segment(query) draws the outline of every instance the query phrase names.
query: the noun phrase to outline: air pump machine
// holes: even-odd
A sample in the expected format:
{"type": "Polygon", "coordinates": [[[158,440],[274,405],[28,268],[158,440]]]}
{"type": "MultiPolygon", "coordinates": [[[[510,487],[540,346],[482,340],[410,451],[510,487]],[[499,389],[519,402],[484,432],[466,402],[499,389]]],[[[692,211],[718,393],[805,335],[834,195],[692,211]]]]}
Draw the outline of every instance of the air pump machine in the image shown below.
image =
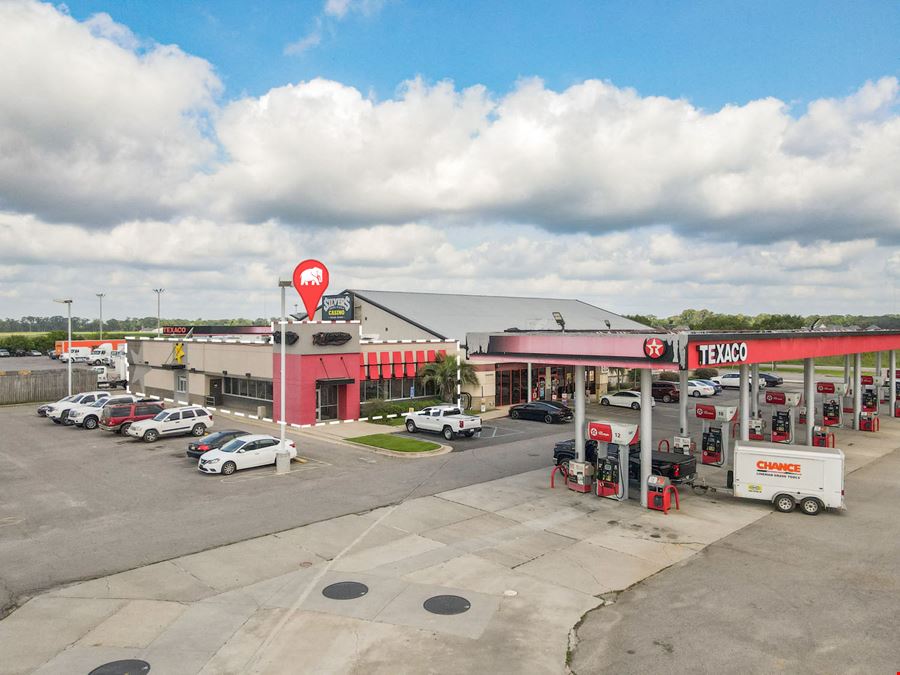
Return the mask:
{"type": "Polygon", "coordinates": [[[701,464],[719,467],[725,465],[730,457],[730,442],[732,438],[732,426],[735,421],[737,413],[737,407],[705,404],[697,404],[695,411],[696,417],[703,420],[703,427],[701,439],[701,464]]]}
{"type": "Polygon", "coordinates": [[[605,421],[596,421],[588,423],[588,437],[597,443],[595,472],[596,480],[596,495],[601,497],[623,501],[628,499],[629,483],[629,459],[631,452],[640,450],[639,425],[605,421]]]}

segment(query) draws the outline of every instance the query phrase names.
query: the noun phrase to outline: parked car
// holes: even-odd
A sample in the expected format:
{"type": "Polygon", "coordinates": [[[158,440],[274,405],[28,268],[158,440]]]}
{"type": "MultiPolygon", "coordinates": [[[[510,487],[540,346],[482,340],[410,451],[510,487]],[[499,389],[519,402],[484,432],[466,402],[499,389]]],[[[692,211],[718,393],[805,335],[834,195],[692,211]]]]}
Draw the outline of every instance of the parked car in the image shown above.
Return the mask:
{"type": "Polygon", "coordinates": [[[11,356],[10,352],[6,349],[4,348],[0,348],[0,358],[2,358],[11,357],[11,356]]]}
{"type": "Polygon", "coordinates": [[[164,410],[151,419],[147,419],[132,423],[124,434],[135,438],[139,438],[147,442],[154,442],[163,436],[185,435],[189,434],[199,437],[205,435],[207,429],[213,427],[213,420],[210,412],[201,406],[184,406],[164,410]]]}
{"type": "Polygon", "coordinates": [[[100,399],[104,399],[109,397],[109,392],[101,391],[92,391],[76,395],[70,401],[61,401],[51,405],[46,412],[46,417],[50,418],[55,424],[67,424],[67,418],[69,410],[73,407],[79,404],[87,404],[92,403],[100,399]]]}
{"type": "Polygon", "coordinates": [[[44,355],[38,350],[33,349],[27,351],[27,356],[34,357],[39,357],[44,355]]]}
{"type": "Polygon", "coordinates": [[[67,414],[66,423],[75,425],[90,430],[97,428],[104,408],[106,406],[118,404],[128,404],[133,403],[139,400],[137,396],[129,394],[125,394],[104,398],[100,398],[92,403],[76,405],[69,409],[67,414]]]}
{"type": "Polygon", "coordinates": [[[708,397],[716,395],[714,386],[705,384],[698,380],[688,380],[688,394],[692,397],[708,397]]]}
{"type": "Polygon", "coordinates": [[[717,395],[723,391],[723,387],[717,383],[712,380],[704,379],[699,379],[695,381],[697,381],[707,385],[713,387],[715,395],[717,395]]]}
{"type": "Polygon", "coordinates": [[[667,403],[680,401],[680,391],[678,383],[669,381],[656,381],[652,383],[652,395],[654,399],[667,403]]]}
{"type": "Polygon", "coordinates": [[[24,357],[28,355],[27,350],[23,349],[15,349],[13,352],[13,356],[16,357],[24,357]]]}
{"type": "MultiPolygon", "coordinates": [[[[641,395],[639,391],[629,390],[625,390],[603,395],[600,400],[600,405],[611,406],[609,405],[630,408],[638,411],[641,407],[640,403],[641,395]]],[[[652,405],[655,405],[655,401],[651,398],[652,405]]]]}
{"type": "Polygon", "coordinates": [[[480,417],[466,415],[455,405],[438,405],[428,407],[416,412],[405,414],[405,427],[409,433],[414,433],[420,430],[439,433],[448,441],[460,435],[471,437],[482,431],[482,422],[480,417]]]}
{"type": "Polygon", "coordinates": [[[773,375],[766,373],[759,373],[759,377],[762,383],[764,381],[766,387],[775,387],[779,386],[783,384],[783,378],[779,376],[773,375]]]}
{"type": "Polygon", "coordinates": [[[52,360],[56,360],[58,359],[58,355],[55,349],[50,349],[49,351],[48,349],[46,355],[52,360]]]}
{"type": "MultiPolygon", "coordinates": [[[[230,475],[237,470],[259,466],[274,464],[276,460],[276,454],[280,447],[280,439],[273,436],[261,434],[251,434],[236,438],[227,443],[220,448],[211,450],[201,455],[198,461],[198,470],[207,473],[230,475]]],[[[293,441],[286,439],[286,449],[291,459],[296,458],[297,454],[296,446],[293,441]]]]}
{"type": "MultiPolygon", "coordinates": [[[[695,456],[679,453],[653,451],[651,469],[652,474],[668,477],[672,483],[681,483],[692,482],[696,476],[696,460],[695,456]]],[[[571,440],[559,442],[555,445],[553,453],[555,464],[568,466],[568,462],[575,459],[575,440],[571,440]]],[[[629,479],[631,483],[640,483],[641,461],[639,448],[635,445],[629,454],[629,479]]],[[[586,440],[585,445],[585,460],[596,466],[598,443],[594,440],[586,440]]]]}
{"type": "Polygon", "coordinates": [[[164,410],[164,402],[144,399],[133,403],[128,404],[107,406],[102,409],[99,426],[103,430],[125,434],[133,423],[154,418],[164,410]]]}
{"type": "MultiPolygon", "coordinates": [[[[712,380],[724,388],[730,388],[739,389],[740,385],[740,377],[739,373],[728,373],[720,376],[713,377],[712,380]]],[[[766,387],[766,381],[760,376],[759,386],[760,390],[766,387]]],[[[752,388],[752,374],[748,379],[752,388]]]]}
{"type": "Polygon", "coordinates": [[[237,430],[222,430],[209,435],[190,443],[186,452],[186,456],[190,458],[197,459],[202,455],[208,451],[218,449],[236,438],[249,435],[249,432],[237,430]]]}
{"type": "Polygon", "coordinates": [[[514,419],[524,419],[542,421],[548,424],[556,422],[562,423],[570,421],[574,419],[573,411],[567,406],[553,402],[537,401],[527,403],[514,405],[509,408],[509,416],[514,419]]]}
{"type": "Polygon", "coordinates": [[[41,405],[37,408],[37,412],[38,416],[42,417],[46,417],[49,410],[55,405],[61,405],[70,402],[78,396],[80,396],[77,394],[65,397],[54,403],[49,403],[41,405]]]}

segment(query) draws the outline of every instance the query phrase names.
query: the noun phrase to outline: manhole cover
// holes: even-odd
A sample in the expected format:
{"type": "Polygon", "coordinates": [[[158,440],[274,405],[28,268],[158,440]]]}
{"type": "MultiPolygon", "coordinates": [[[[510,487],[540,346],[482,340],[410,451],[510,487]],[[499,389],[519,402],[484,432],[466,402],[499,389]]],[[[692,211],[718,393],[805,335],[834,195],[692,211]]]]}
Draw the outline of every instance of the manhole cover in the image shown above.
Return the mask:
{"type": "Polygon", "coordinates": [[[90,671],[89,675],[139,675],[149,673],[151,668],[148,662],[141,660],[130,659],[126,660],[120,660],[104,664],[90,671]]]}
{"type": "Polygon", "coordinates": [[[469,610],[471,606],[469,601],[463,597],[452,595],[441,595],[431,597],[424,602],[423,607],[428,611],[435,614],[448,615],[460,614],[469,610]]]}
{"type": "Polygon", "coordinates": [[[366,585],[358,582],[340,582],[329,585],[323,589],[322,594],[329,599],[342,600],[355,599],[366,595],[369,589],[366,585]]]}

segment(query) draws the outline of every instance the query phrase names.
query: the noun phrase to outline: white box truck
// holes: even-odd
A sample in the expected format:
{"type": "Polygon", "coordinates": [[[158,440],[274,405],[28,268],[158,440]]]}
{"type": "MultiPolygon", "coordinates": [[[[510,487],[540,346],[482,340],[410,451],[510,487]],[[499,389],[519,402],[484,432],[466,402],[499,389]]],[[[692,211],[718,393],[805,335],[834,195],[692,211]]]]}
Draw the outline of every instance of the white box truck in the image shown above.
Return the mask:
{"type": "Polygon", "coordinates": [[[778,511],[790,512],[799,504],[802,512],[811,515],[816,515],[825,508],[844,508],[844,454],[840,449],[816,447],[783,445],[779,443],[737,442],[734,449],[734,495],[738,497],[771,501],[778,511]]]}

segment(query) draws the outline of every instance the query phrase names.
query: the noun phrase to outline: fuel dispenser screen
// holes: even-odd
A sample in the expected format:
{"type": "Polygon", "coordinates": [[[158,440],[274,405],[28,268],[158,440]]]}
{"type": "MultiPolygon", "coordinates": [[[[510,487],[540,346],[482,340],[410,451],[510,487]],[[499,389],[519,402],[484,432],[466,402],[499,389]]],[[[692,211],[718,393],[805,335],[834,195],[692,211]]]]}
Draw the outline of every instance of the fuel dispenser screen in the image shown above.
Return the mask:
{"type": "Polygon", "coordinates": [[[867,390],[862,393],[862,404],[864,408],[873,409],[877,408],[877,396],[875,392],[867,390]]]}
{"type": "Polygon", "coordinates": [[[837,401],[823,402],[823,418],[826,423],[834,423],[840,421],[840,406],[837,401]]]}

